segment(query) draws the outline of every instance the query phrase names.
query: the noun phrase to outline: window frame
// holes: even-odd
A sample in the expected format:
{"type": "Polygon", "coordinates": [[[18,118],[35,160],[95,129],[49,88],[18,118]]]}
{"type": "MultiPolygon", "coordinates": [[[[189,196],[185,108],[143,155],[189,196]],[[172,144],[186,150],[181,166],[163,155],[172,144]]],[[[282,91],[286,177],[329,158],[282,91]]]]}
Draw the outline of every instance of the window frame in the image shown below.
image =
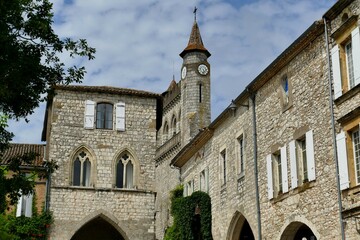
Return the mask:
{"type": "Polygon", "coordinates": [[[115,165],[115,188],[124,189],[134,189],[136,186],[136,179],[135,166],[135,162],[131,154],[127,152],[123,152],[118,158],[115,165]],[[119,171],[118,166],[121,162],[122,166],[122,171],[121,175],[120,175],[122,179],[121,184],[122,182],[122,186],[118,186],[118,178],[119,174],[118,169],[119,171]],[[127,171],[129,171],[128,166],[132,166],[131,177],[131,184],[129,184],[130,180],[127,176],[131,174],[127,171]]]}
{"type": "Polygon", "coordinates": [[[112,103],[106,102],[100,102],[96,104],[96,129],[112,130],[113,129],[114,121],[114,115],[113,117],[114,111],[114,106],[112,103]],[[99,110],[100,105],[101,106],[104,106],[105,108],[103,112],[99,110]],[[99,115],[104,118],[99,120],[99,115]],[[111,120],[108,120],[109,116],[111,116],[111,120]]]}
{"type": "Polygon", "coordinates": [[[78,187],[92,187],[93,185],[93,172],[94,166],[92,156],[86,149],[81,149],[74,155],[71,166],[72,171],[71,182],[71,186],[78,187]],[[78,184],[74,185],[75,179],[75,165],[76,161],[79,161],[80,165],[79,169],[80,173],[77,178],[80,178],[75,181],[80,183],[78,184]],[[84,164],[87,160],[90,165],[84,165],[84,164]],[[86,167],[89,166],[89,168],[86,167]],[[85,170],[85,175],[84,173],[85,170]]]}
{"type": "Polygon", "coordinates": [[[227,155],[226,148],[224,148],[220,151],[219,155],[220,165],[221,166],[220,173],[221,182],[223,186],[226,185],[227,179],[227,155]]]}
{"type": "Polygon", "coordinates": [[[241,132],[236,139],[235,145],[236,147],[236,155],[237,165],[236,163],[237,169],[237,173],[239,176],[240,177],[244,176],[245,172],[245,146],[246,148],[245,143],[244,133],[241,132]]]}

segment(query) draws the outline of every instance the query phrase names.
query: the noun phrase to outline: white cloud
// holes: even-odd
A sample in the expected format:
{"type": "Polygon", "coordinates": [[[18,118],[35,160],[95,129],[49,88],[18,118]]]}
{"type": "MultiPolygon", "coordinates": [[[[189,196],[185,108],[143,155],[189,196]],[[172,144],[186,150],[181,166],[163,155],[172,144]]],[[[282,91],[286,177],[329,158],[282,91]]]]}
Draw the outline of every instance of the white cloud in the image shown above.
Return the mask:
{"type": "MultiPolygon", "coordinates": [[[[134,88],[160,93],[166,90],[174,72],[176,80],[179,79],[182,60],[178,54],[186,47],[193,21],[193,16],[192,12],[195,2],[198,8],[198,21],[205,46],[212,54],[209,60],[211,64],[212,98],[212,118],[214,119],[259,73],[316,20],[321,19],[322,15],[337,0],[301,0],[259,0],[255,1],[213,0],[186,1],[180,0],[165,1],[153,0],[110,0],[104,1],[92,0],[87,1],[79,0],[67,1],[53,0],[54,4],[55,18],[54,30],[60,37],[86,38],[89,44],[97,49],[96,60],[89,62],[84,62],[88,73],[83,81],[83,85],[105,85],[134,88]]],[[[15,142],[40,142],[43,116],[44,112],[40,108],[30,119],[30,124],[12,122],[10,128],[16,135],[15,142]]],[[[65,57],[67,63],[72,64],[77,63],[65,57]]]]}

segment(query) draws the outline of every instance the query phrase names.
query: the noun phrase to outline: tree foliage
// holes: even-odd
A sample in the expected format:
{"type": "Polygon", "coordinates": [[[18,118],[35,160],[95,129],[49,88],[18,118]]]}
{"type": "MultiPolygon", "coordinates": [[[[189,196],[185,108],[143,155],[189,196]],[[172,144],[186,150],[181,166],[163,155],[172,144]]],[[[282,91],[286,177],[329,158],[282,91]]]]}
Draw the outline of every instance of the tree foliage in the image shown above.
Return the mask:
{"type": "Polygon", "coordinates": [[[194,192],[191,196],[183,197],[183,186],[180,185],[174,189],[171,193],[171,214],[173,217],[173,225],[167,229],[163,240],[212,240],[211,226],[212,226],[211,204],[211,200],[208,194],[204,192],[200,191],[194,192]]]}
{"type": "MultiPolygon", "coordinates": [[[[67,67],[62,61],[59,56],[66,53],[73,58],[78,57],[90,60],[94,58],[95,49],[87,45],[86,39],[74,40],[67,38],[61,38],[52,30],[53,19],[52,4],[47,0],[0,0],[0,160],[3,153],[8,147],[14,135],[6,130],[8,119],[16,119],[25,118],[34,111],[41,101],[45,100],[43,96],[47,93],[51,93],[51,87],[58,84],[67,84],[81,81],[85,73],[85,67],[75,66],[67,67]]],[[[0,169],[0,196],[10,195],[12,203],[16,202],[19,190],[26,192],[33,187],[33,183],[21,173],[18,168],[22,162],[31,161],[29,154],[12,159],[6,167],[0,169]],[[8,181],[5,177],[8,170],[13,170],[13,179],[8,181]]],[[[55,166],[50,163],[50,167],[55,166]]]]}

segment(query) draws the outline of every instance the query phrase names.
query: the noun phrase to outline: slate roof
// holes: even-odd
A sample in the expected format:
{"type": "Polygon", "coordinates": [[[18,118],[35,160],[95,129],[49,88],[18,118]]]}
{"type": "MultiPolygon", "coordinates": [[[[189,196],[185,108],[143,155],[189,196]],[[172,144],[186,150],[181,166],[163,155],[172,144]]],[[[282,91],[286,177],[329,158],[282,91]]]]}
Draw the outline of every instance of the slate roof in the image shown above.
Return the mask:
{"type": "Polygon", "coordinates": [[[2,157],[0,157],[0,165],[6,165],[10,159],[14,157],[24,155],[22,154],[33,152],[39,154],[35,159],[33,163],[34,164],[22,164],[22,166],[43,166],[44,152],[45,144],[27,144],[11,143],[9,148],[4,152],[2,157]]]}

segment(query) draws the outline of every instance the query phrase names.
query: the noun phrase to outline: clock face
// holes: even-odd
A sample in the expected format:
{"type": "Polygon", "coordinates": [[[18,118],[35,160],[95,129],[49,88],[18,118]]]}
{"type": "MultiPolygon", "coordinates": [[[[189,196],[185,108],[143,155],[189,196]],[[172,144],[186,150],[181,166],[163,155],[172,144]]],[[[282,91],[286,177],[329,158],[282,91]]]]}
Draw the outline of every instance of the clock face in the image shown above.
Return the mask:
{"type": "Polygon", "coordinates": [[[198,72],[202,75],[207,75],[208,71],[208,67],[204,64],[200,64],[198,67],[198,72]]]}
{"type": "Polygon", "coordinates": [[[184,79],[186,76],[187,70],[185,66],[182,68],[181,74],[181,78],[184,79]]]}

